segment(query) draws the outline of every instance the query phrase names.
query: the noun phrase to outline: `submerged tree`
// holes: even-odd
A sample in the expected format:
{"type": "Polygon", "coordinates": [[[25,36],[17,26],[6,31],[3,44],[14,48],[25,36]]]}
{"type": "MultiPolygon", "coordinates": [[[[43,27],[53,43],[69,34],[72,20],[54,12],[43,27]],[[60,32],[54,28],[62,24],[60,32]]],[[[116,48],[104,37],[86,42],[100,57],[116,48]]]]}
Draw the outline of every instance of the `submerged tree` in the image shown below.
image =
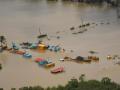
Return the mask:
{"type": "Polygon", "coordinates": [[[5,36],[0,36],[0,47],[3,48],[7,47],[7,44],[5,36]]]}
{"type": "Polygon", "coordinates": [[[82,74],[79,78],[80,81],[82,82],[86,81],[84,80],[85,78],[85,74],[82,74]]]}
{"type": "Polygon", "coordinates": [[[104,77],[101,81],[101,83],[106,84],[110,84],[111,83],[111,79],[107,77],[104,77]]]}

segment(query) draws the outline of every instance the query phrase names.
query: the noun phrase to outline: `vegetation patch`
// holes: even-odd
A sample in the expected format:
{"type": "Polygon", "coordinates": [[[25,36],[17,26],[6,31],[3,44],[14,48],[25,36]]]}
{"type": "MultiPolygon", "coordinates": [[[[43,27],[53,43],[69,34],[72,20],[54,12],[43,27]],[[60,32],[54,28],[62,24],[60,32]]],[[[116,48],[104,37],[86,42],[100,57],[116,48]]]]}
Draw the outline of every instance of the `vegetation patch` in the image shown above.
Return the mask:
{"type": "MultiPolygon", "coordinates": [[[[44,88],[40,86],[26,86],[18,89],[21,90],[120,90],[120,85],[112,81],[111,80],[110,78],[106,77],[102,78],[102,80],[101,81],[97,80],[85,80],[85,76],[83,73],[79,78],[79,80],[75,78],[73,78],[69,81],[68,82],[65,86],[58,85],[57,87],[50,87],[44,88]]],[[[11,90],[16,90],[16,88],[11,88],[11,90]]]]}

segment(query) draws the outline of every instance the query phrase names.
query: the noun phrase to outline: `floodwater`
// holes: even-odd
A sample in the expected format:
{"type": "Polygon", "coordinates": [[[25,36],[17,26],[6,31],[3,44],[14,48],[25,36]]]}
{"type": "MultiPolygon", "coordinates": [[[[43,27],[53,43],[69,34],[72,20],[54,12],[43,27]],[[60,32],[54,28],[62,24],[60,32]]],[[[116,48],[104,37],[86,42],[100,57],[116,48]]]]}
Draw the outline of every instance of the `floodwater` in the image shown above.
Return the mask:
{"type": "Polygon", "coordinates": [[[24,86],[33,86],[40,85],[44,87],[50,86],[65,85],[67,81],[74,77],[78,78],[81,74],[85,74],[87,79],[96,79],[100,80],[103,77],[107,76],[118,83],[120,83],[120,66],[115,64],[116,61],[119,61],[119,59],[113,60],[106,60],[107,55],[120,55],[120,39],[119,41],[120,35],[120,21],[117,17],[117,9],[106,5],[101,6],[95,5],[89,5],[77,3],[65,2],[58,1],[58,2],[42,0],[0,0],[0,35],[4,35],[7,39],[8,45],[11,45],[11,42],[15,42],[19,44],[21,42],[27,42],[25,41],[36,42],[37,40],[37,35],[39,35],[39,27],[42,33],[47,33],[50,40],[44,39],[44,44],[60,45],[61,47],[67,49],[65,53],[60,52],[56,53],[48,51],[44,53],[39,53],[41,52],[26,50],[33,55],[33,59],[24,59],[22,56],[10,53],[6,51],[0,54],[0,62],[3,68],[0,72],[0,88],[4,88],[5,90],[9,90],[13,87],[18,88],[24,86]],[[73,58],[79,55],[87,57],[88,55],[92,55],[89,52],[90,50],[94,50],[99,53],[94,55],[101,57],[99,62],[93,62],[90,64],[84,63],[82,64],[68,61],[66,62],[60,62],[59,59],[67,55],[73,58]],[[46,59],[50,57],[54,63],[55,61],[56,67],[62,66],[65,68],[65,72],[60,74],[54,75],[50,73],[50,69],[45,69],[37,65],[33,60],[37,57],[41,57],[46,59]],[[86,32],[74,35],[73,32],[77,32],[79,30],[78,26],[82,24],[83,21],[83,24],[88,22],[91,23],[86,32]],[[74,25],[75,30],[71,31],[70,28],[74,25]],[[59,35],[60,39],[55,38],[59,35]],[[73,50],[73,52],[69,51],[73,50]]]}

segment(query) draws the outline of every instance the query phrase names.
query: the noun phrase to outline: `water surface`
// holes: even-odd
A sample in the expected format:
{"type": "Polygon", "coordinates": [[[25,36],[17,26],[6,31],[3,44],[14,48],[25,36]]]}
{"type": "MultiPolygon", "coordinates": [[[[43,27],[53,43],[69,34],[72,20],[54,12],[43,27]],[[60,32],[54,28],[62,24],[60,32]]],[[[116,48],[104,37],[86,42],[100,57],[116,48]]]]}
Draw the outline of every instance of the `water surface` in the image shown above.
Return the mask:
{"type": "Polygon", "coordinates": [[[58,44],[62,47],[66,49],[66,53],[56,53],[52,52],[40,53],[33,51],[27,51],[33,54],[33,59],[24,59],[22,56],[13,54],[6,51],[0,54],[0,61],[4,67],[0,72],[0,86],[8,90],[12,87],[18,88],[24,86],[29,86],[40,85],[44,87],[58,85],[58,84],[65,85],[67,81],[74,77],[78,78],[81,74],[85,73],[88,79],[100,79],[105,76],[112,78],[116,82],[120,83],[120,78],[119,80],[120,72],[120,66],[114,64],[116,61],[107,61],[105,57],[109,54],[113,55],[116,54],[120,55],[120,48],[119,50],[120,42],[119,40],[120,36],[120,22],[117,16],[116,9],[112,7],[108,7],[107,5],[102,6],[94,5],[89,5],[77,3],[65,2],[57,1],[59,2],[49,2],[45,0],[34,0],[36,1],[28,0],[0,0],[0,35],[5,35],[10,46],[12,41],[19,43],[25,41],[37,42],[37,35],[39,34],[38,29],[40,28],[42,33],[47,33],[51,40],[49,41],[46,39],[43,41],[47,44],[58,45],[58,44]],[[80,64],[73,62],[59,62],[58,59],[62,58],[67,55],[74,58],[78,55],[86,56],[91,55],[87,52],[90,50],[94,50],[100,53],[96,55],[100,57],[100,61],[97,63],[93,62],[90,64],[80,64]],[[56,75],[52,75],[50,72],[51,68],[47,70],[38,66],[33,60],[37,57],[50,58],[56,63],[56,67],[61,66],[65,66],[65,73],[60,74],[56,75]],[[92,23],[96,23],[98,25],[91,25],[85,33],[76,35],[73,35],[70,27],[75,26],[75,31],[79,30],[78,26],[82,24],[82,20],[84,24],[88,22],[92,23]],[[60,39],[55,38],[60,35],[60,39]],[[72,54],[70,50],[75,50],[72,54]],[[59,31],[59,35],[55,33],[59,31]],[[102,21],[105,24],[101,24],[102,21]],[[111,24],[107,24],[108,21],[111,24]]]}

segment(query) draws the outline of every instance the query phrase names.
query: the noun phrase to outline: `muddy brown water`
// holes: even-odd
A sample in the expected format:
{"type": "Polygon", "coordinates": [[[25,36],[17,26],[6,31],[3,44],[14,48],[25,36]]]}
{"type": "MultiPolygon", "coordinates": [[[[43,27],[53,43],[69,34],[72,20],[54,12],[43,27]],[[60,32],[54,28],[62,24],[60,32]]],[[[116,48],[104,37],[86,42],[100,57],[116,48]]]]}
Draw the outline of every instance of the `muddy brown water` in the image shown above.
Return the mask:
{"type": "Polygon", "coordinates": [[[44,87],[50,86],[65,85],[67,81],[74,77],[78,78],[81,74],[86,74],[86,79],[96,79],[100,80],[103,77],[107,76],[118,83],[120,83],[120,78],[119,80],[120,72],[120,66],[115,64],[116,61],[119,61],[119,59],[113,60],[106,60],[107,55],[120,55],[120,39],[119,41],[120,35],[120,22],[117,16],[116,9],[105,5],[101,6],[81,4],[77,3],[65,2],[57,1],[59,2],[48,2],[45,0],[38,0],[34,1],[30,0],[0,0],[0,35],[4,35],[7,39],[8,45],[10,46],[12,42],[20,43],[25,41],[36,42],[37,40],[37,35],[39,35],[39,27],[42,33],[47,33],[50,40],[44,39],[44,43],[54,45],[59,45],[66,50],[65,53],[60,52],[56,53],[48,51],[44,53],[40,53],[35,51],[27,50],[29,52],[33,55],[33,59],[26,59],[19,55],[13,54],[6,51],[0,54],[0,62],[3,68],[0,72],[0,87],[4,88],[5,90],[9,90],[13,87],[18,88],[24,86],[33,86],[40,85],[44,87]],[[99,62],[92,62],[91,64],[85,63],[77,63],[68,61],[66,62],[60,62],[59,59],[65,56],[69,56],[74,58],[79,55],[87,57],[88,55],[92,55],[88,51],[93,50],[99,53],[95,54],[95,55],[100,57],[99,62]],[[65,72],[60,74],[54,75],[49,72],[54,68],[49,69],[45,69],[39,66],[33,61],[37,57],[41,57],[46,59],[49,58],[56,64],[55,67],[63,66],[65,68],[65,72]],[[72,34],[79,31],[79,25],[84,24],[88,22],[91,24],[84,33],[72,34]],[[75,29],[71,31],[70,28],[75,26],[75,29]],[[60,37],[59,39],[56,37],[60,37]]]}

